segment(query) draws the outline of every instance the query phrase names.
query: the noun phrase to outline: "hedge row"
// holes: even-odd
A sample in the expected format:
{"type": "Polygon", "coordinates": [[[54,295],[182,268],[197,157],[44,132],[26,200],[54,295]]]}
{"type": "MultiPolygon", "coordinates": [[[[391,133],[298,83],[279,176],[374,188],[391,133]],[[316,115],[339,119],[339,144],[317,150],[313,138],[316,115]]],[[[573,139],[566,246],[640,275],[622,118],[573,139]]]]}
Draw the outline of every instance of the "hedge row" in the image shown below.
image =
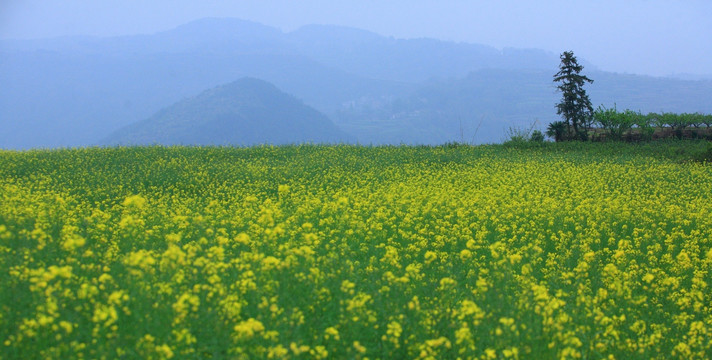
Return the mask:
{"type": "Polygon", "coordinates": [[[651,138],[657,130],[669,129],[680,137],[683,130],[688,128],[697,129],[702,127],[709,128],[712,126],[712,114],[690,113],[653,113],[643,114],[638,111],[627,110],[622,111],[618,111],[615,106],[612,108],[607,108],[602,105],[593,112],[593,126],[600,129],[603,134],[612,138],[621,138],[625,135],[631,133],[634,128],[641,137],[647,138],[651,138]]]}

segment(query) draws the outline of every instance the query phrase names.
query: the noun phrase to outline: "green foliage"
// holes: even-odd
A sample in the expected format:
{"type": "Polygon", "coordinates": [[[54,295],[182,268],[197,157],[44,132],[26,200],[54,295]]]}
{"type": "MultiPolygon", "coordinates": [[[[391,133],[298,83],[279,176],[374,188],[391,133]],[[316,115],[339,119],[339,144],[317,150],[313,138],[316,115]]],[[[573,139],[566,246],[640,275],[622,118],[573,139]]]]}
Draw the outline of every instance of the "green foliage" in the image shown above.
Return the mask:
{"type": "Polygon", "coordinates": [[[683,116],[681,115],[666,112],[666,113],[661,114],[663,124],[671,128],[678,138],[682,138],[682,134],[681,130],[687,125],[687,122],[683,116]]]}
{"type": "Polygon", "coordinates": [[[567,51],[561,54],[561,63],[559,68],[559,72],[554,75],[554,82],[561,83],[556,87],[562,94],[562,99],[556,106],[558,115],[561,115],[565,122],[573,128],[574,138],[578,140],[587,140],[588,136],[588,129],[591,125],[593,109],[591,102],[583,86],[585,82],[592,83],[594,81],[579,73],[583,70],[583,66],[578,64],[577,60],[572,51],[567,51]]]}
{"type": "Polygon", "coordinates": [[[463,147],[472,146],[472,145],[462,142],[452,141],[454,142],[447,142],[441,145],[440,146],[447,149],[453,149],[463,147]]]}
{"type": "Polygon", "coordinates": [[[503,144],[510,146],[516,146],[538,144],[544,143],[545,139],[544,134],[539,130],[533,129],[534,125],[532,125],[529,129],[525,129],[516,127],[509,127],[507,131],[507,139],[503,144]]]}
{"type": "Polygon", "coordinates": [[[647,119],[648,124],[649,124],[654,127],[661,128],[665,126],[663,122],[662,114],[651,112],[652,113],[648,113],[646,117],[647,119]]]}
{"type": "Polygon", "coordinates": [[[712,116],[698,113],[687,113],[677,114],[668,112],[643,114],[639,111],[634,111],[627,109],[623,111],[618,111],[615,106],[611,109],[601,105],[593,113],[594,124],[600,131],[595,133],[595,140],[632,140],[636,135],[642,140],[652,140],[657,130],[660,134],[659,138],[670,137],[665,135],[666,132],[679,139],[686,137],[710,137],[710,133],[706,130],[712,123],[712,116]]]}
{"type": "Polygon", "coordinates": [[[694,161],[705,163],[712,164],[712,143],[708,143],[706,149],[703,151],[698,152],[692,159],[694,161]]]}
{"type": "Polygon", "coordinates": [[[712,114],[705,114],[707,115],[702,115],[701,120],[704,125],[709,128],[710,127],[712,127],[712,114]]]}
{"type": "Polygon", "coordinates": [[[594,123],[600,124],[601,128],[613,139],[617,140],[621,140],[624,133],[628,131],[632,128],[637,117],[637,114],[629,110],[622,112],[618,112],[615,106],[609,110],[602,105],[593,113],[594,123]]]}
{"type": "Polygon", "coordinates": [[[632,123],[633,121],[634,126],[638,128],[640,133],[643,140],[651,140],[655,132],[655,128],[648,115],[644,115],[640,111],[636,112],[633,112],[633,118],[632,123]]]}
{"type": "Polygon", "coordinates": [[[712,268],[711,167],[669,158],[710,146],[701,141],[674,141],[649,144],[575,142],[549,143],[525,149],[502,146],[265,146],[250,148],[210,147],[127,147],[15,152],[0,151],[0,356],[12,359],[151,358],[155,359],[254,358],[364,359],[441,358],[492,359],[707,358],[711,347],[699,331],[712,322],[712,293],[706,290],[712,268]]]}
{"type": "Polygon", "coordinates": [[[531,132],[530,141],[533,142],[538,143],[542,143],[545,141],[545,137],[543,133],[539,130],[535,130],[531,132]]]}
{"type": "Polygon", "coordinates": [[[518,144],[528,142],[529,138],[529,132],[525,129],[514,127],[509,127],[506,133],[508,139],[503,143],[508,144],[518,144]]]}
{"type": "Polygon", "coordinates": [[[570,139],[570,128],[565,121],[554,121],[547,126],[546,135],[552,138],[557,142],[558,142],[570,139]]]}

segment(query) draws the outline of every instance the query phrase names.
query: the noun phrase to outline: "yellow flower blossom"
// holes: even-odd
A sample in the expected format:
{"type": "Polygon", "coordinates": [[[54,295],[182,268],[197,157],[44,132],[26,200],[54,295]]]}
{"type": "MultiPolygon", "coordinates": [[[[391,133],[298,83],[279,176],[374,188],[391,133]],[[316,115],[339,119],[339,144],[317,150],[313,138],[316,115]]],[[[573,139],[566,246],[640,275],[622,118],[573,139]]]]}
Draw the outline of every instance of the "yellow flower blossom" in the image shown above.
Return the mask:
{"type": "Polygon", "coordinates": [[[367,349],[362,345],[361,345],[359,341],[354,341],[353,344],[354,349],[359,353],[362,354],[366,353],[367,349]]]}
{"type": "Polygon", "coordinates": [[[311,145],[243,147],[141,147],[0,151],[0,295],[0,353],[29,358],[139,358],[154,359],[214,357],[243,359],[284,358],[422,359],[677,358],[709,358],[712,317],[712,243],[712,166],[664,158],[707,148],[707,143],[691,141],[680,144],[635,145],[606,143],[550,144],[524,149],[506,146],[401,147],[319,146],[311,145]]]}
{"type": "Polygon", "coordinates": [[[260,321],[250,318],[235,325],[234,330],[237,338],[242,339],[248,339],[253,337],[257,333],[264,331],[265,329],[264,325],[260,321]]]}
{"type": "Polygon", "coordinates": [[[332,327],[327,327],[324,332],[327,339],[332,339],[337,341],[340,340],[339,332],[336,328],[332,327]]]}
{"type": "Polygon", "coordinates": [[[144,207],[146,204],[146,199],[143,197],[139,195],[133,195],[124,199],[123,204],[123,206],[128,207],[132,207],[140,209],[144,207]]]}

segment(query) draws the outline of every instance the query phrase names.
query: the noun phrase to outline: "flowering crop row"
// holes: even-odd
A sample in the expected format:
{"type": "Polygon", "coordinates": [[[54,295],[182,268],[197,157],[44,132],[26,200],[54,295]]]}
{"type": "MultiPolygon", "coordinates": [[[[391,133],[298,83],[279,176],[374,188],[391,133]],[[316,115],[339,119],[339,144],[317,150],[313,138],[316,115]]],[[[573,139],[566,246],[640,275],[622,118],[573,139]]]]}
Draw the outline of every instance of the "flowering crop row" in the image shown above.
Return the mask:
{"type": "Polygon", "coordinates": [[[524,150],[501,147],[395,147],[305,146],[241,148],[127,148],[13,152],[0,152],[0,352],[3,358],[369,358],[473,359],[520,358],[710,358],[712,351],[712,168],[704,164],[675,162],[638,153],[632,145],[553,144],[549,147],[524,150]],[[606,149],[617,145],[623,154],[606,149]]]}

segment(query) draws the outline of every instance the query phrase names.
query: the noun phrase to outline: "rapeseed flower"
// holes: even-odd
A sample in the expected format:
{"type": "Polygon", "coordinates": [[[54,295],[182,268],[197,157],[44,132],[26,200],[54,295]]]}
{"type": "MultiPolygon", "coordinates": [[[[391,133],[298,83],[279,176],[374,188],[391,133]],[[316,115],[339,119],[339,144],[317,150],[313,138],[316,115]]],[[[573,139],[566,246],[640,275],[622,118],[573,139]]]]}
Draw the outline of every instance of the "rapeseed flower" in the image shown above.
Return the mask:
{"type": "Polygon", "coordinates": [[[595,144],[582,144],[600,153],[485,147],[448,148],[316,146],[237,148],[131,148],[12,152],[0,152],[0,352],[8,357],[47,358],[189,358],[205,356],[240,358],[521,358],[710,358],[712,223],[712,169],[704,164],[671,162],[622,148],[626,155],[595,144]]]}

